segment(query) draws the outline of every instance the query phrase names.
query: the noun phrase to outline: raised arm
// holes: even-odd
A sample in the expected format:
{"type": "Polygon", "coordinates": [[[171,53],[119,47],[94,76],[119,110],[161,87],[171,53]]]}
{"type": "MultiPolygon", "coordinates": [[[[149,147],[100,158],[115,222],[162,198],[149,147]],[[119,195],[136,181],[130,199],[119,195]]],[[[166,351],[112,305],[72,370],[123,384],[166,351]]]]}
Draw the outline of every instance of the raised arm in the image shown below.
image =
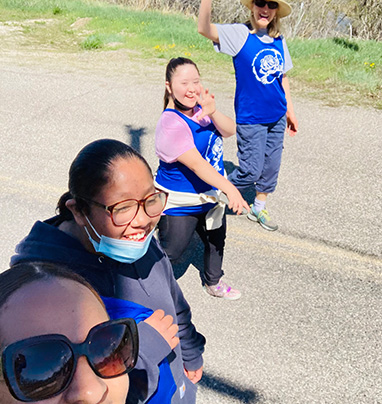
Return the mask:
{"type": "Polygon", "coordinates": [[[219,43],[219,38],[218,31],[215,25],[211,23],[211,8],[212,0],[201,0],[201,3],[199,11],[198,26],[198,32],[202,35],[211,40],[215,43],[219,43]]]}
{"type": "Polygon", "coordinates": [[[201,179],[212,186],[221,190],[226,194],[229,200],[229,208],[238,214],[242,213],[243,207],[248,211],[250,209],[247,203],[243,198],[241,194],[235,186],[213,168],[201,155],[195,147],[178,157],[178,161],[188,167],[192,171],[201,179]]]}

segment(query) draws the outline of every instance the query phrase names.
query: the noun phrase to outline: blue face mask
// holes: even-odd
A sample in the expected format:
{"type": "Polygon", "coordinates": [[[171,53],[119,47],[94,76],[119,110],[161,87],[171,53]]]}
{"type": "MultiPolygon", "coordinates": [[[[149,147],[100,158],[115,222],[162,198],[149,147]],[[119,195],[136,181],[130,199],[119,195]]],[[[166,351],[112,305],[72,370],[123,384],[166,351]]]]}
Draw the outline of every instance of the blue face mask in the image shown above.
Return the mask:
{"type": "Polygon", "coordinates": [[[134,241],[115,239],[102,235],[100,236],[92,225],[87,217],[86,218],[89,224],[94,232],[100,240],[99,242],[93,240],[85,225],[84,227],[89,239],[93,246],[96,252],[101,253],[117,261],[124,263],[133,263],[143,257],[147,251],[155,229],[151,231],[143,242],[139,241],[134,241]]]}

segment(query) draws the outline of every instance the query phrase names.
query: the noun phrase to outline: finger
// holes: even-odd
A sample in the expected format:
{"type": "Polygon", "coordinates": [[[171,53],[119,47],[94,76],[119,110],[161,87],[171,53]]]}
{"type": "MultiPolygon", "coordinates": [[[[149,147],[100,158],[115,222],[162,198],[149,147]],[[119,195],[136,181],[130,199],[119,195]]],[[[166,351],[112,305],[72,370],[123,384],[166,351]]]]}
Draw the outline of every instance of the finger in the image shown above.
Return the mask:
{"type": "Polygon", "coordinates": [[[202,372],[201,370],[197,370],[196,372],[195,370],[195,374],[192,380],[193,383],[195,384],[199,382],[202,376],[202,372]]]}
{"type": "Polygon", "coordinates": [[[205,91],[204,87],[200,84],[200,97],[198,97],[202,100],[203,100],[205,95],[205,91]]]}
{"type": "Polygon", "coordinates": [[[198,121],[201,121],[206,115],[207,114],[202,111],[201,113],[197,118],[198,121]]]}
{"type": "Polygon", "coordinates": [[[178,337],[175,337],[171,338],[169,342],[168,342],[170,346],[170,347],[172,350],[176,348],[175,347],[179,344],[180,340],[178,337]]]}
{"type": "Polygon", "coordinates": [[[168,329],[170,333],[174,336],[178,333],[179,329],[178,325],[176,324],[172,324],[168,329]]]}
{"type": "Polygon", "coordinates": [[[195,375],[195,371],[187,371],[187,378],[188,376],[189,380],[193,381],[191,380],[193,379],[195,375]]]}
{"type": "Polygon", "coordinates": [[[297,130],[294,126],[292,127],[293,126],[289,127],[289,136],[293,137],[296,135],[297,131],[297,130]]]}
{"type": "Polygon", "coordinates": [[[174,321],[172,316],[170,315],[166,315],[162,320],[163,324],[169,328],[173,325],[174,321]]]}
{"type": "Polygon", "coordinates": [[[150,317],[155,320],[160,320],[164,318],[165,314],[163,310],[162,309],[159,309],[155,310],[153,314],[149,317],[150,319],[150,317]]]}

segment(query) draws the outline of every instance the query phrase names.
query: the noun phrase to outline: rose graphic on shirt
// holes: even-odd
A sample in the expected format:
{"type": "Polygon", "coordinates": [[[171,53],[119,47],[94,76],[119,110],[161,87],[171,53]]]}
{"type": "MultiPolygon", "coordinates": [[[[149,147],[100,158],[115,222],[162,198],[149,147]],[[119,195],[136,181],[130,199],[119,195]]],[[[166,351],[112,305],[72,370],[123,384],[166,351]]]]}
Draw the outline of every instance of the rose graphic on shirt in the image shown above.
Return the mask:
{"type": "Polygon", "coordinates": [[[257,54],[253,60],[252,65],[252,70],[258,81],[265,85],[274,83],[272,82],[280,77],[283,73],[284,63],[281,53],[279,51],[272,49],[263,49],[257,54]]]}
{"type": "Polygon", "coordinates": [[[206,159],[219,173],[221,168],[219,162],[220,164],[223,154],[223,142],[221,137],[216,135],[214,132],[212,132],[209,141],[208,147],[206,153],[206,159]]]}

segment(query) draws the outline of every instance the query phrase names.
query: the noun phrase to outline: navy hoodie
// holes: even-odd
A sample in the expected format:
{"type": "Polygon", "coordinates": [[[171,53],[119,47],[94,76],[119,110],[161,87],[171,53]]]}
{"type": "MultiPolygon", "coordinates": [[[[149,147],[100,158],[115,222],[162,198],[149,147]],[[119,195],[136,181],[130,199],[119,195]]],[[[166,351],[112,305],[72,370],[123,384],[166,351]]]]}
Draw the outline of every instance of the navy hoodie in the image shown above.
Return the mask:
{"type": "Polygon", "coordinates": [[[28,236],[17,245],[16,254],[11,259],[11,265],[27,261],[38,261],[60,263],[68,266],[87,280],[102,297],[112,297],[132,301],[153,310],[162,309],[166,315],[172,315],[179,328],[180,344],[173,350],[158,332],[143,321],[138,324],[140,341],[139,358],[136,367],[130,374],[130,386],[127,403],[131,404],[144,403],[154,394],[157,388],[159,375],[158,365],[164,358],[168,359],[177,388],[170,404],[194,404],[196,400],[196,387],[184,374],[183,368],[190,370],[198,370],[203,364],[202,353],[204,352],[205,338],[197,332],[191,321],[191,310],[174,276],[170,262],[154,237],[147,252],[141,259],[132,264],[121,263],[108,257],[88,252],[78,240],[58,229],[61,219],[57,216],[43,222],[39,221],[35,223],[28,236]]]}

